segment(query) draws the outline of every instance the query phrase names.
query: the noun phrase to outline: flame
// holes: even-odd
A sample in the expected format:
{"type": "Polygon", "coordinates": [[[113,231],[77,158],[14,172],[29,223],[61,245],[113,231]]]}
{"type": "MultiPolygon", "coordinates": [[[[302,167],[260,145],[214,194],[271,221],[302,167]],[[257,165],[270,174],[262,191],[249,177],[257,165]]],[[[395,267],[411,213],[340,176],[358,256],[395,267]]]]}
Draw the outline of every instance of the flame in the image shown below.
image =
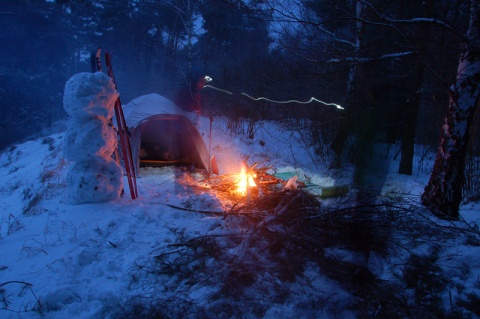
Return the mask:
{"type": "Polygon", "coordinates": [[[237,188],[236,192],[241,194],[246,196],[248,188],[257,186],[255,182],[254,181],[254,176],[246,173],[246,170],[243,166],[239,175],[239,178],[237,182],[237,188]]]}

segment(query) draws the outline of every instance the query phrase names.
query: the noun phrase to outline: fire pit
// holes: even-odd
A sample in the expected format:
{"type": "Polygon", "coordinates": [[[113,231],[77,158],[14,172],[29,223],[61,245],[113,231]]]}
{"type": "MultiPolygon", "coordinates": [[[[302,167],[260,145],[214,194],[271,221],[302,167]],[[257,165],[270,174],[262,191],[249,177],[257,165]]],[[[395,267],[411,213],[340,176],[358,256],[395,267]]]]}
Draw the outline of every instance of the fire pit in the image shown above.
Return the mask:
{"type": "Polygon", "coordinates": [[[198,182],[199,186],[215,191],[215,196],[225,203],[232,203],[235,208],[240,204],[246,205],[265,197],[278,193],[287,188],[303,187],[304,183],[298,182],[293,178],[289,181],[282,180],[267,172],[273,171],[273,166],[259,167],[257,162],[250,166],[247,163],[248,158],[241,162],[240,172],[236,174],[225,174],[207,178],[198,182]]]}

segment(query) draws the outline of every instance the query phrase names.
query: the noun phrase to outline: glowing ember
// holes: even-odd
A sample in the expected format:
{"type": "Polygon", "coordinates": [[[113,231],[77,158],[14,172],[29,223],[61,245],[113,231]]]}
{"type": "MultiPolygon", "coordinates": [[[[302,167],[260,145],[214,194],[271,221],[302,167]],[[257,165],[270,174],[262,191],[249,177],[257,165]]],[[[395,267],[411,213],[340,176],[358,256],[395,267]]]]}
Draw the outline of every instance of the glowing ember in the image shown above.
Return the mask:
{"type": "Polygon", "coordinates": [[[254,181],[254,176],[251,175],[246,173],[246,170],[243,166],[239,175],[239,178],[236,184],[237,184],[237,188],[236,192],[240,194],[245,195],[247,194],[247,190],[251,187],[255,187],[257,186],[254,181]]]}

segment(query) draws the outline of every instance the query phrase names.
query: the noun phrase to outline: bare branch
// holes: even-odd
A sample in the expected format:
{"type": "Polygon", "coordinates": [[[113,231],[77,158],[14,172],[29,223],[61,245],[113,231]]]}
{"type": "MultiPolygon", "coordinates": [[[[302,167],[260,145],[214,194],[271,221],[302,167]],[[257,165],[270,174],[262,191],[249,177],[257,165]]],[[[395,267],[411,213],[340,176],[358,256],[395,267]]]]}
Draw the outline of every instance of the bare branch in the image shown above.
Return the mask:
{"type": "Polygon", "coordinates": [[[401,57],[410,55],[416,53],[412,51],[404,51],[406,52],[401,52],[384,54],[380,56],[371,58],[360,58],[348,57],[340,59],[331,59],[324,62],[327,63],[332,63],[351,62],[357,62],[364,63],[371,62],[379,60],[394,58],[399,58],[401,57]]]}
{"type": "Polygon", "coordinates": [[[382,20],[387,21],[391,23],[412,24],[425,23],[429,23],[436,24],[440,26],[444,27],[450,31],[461,35],[462,36],[457,30],[450,25],[449,24],[437,19],[433,18],[416,18],[405,20],[407,19],[392,19],[384,15],[377,11],[375,7],[368,2],[367,1],[359,0],[361,2],[371,9],[377,17],[381,19],[382,20]]]}
{"type": "MultiPolygon", "coordinates": [[[[366,24],[384,26],[384,27],[393,29],[408,45],[412,50],[415,55],[421,62],[426,69],[441,83],[447,88],[450,86],[444,79],[433,70],[422,55],[418,51],[415,46],[408,38],[395,24],[395,20],[390,19],[385,17],[376,11],[374,7],[370,4],[364,1],[360,1],[371,9],[375,14],[379,18],[388,22],[388,23],[370,21],[365,19],[354,16],[347,12],[351,19],[359,20],[366,24]]],[[[417,18],[418,20],[422,20],[422,18],[417,18]]]]}

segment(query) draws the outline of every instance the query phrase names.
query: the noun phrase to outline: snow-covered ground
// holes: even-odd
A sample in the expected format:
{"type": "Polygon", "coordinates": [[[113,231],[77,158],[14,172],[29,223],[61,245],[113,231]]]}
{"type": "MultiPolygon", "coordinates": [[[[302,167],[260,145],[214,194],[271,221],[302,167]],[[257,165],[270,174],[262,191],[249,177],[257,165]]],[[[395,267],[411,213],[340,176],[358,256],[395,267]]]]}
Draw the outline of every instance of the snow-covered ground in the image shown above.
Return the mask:
{"type": "MultiPolygon", "coordinates": [[[[66,173],[70,164],[64,158],[62,152],[65,135],[61,133],[11,147],[0,155],[0,318],[107,318],[116,313],[134,296],[147,295],[148,285],[139,285],[139,269],[150,264],[153,257],[166,252],[182,237],[186,239],[229,232],[224,216],[193,212],[198,211],[221,212],[225,206],[212,192],[194,192],[183,181],[187,174],[195,180],[204,178],[200,171],[191,175],[176,167],[141,168],[138,178],[139,198],[131,201],[125,179],[125,193],[120,200],[106,203],[73,205],[66,202],[66,173]]],[[[260,162],[259,166],[273,165],[278,175],[288,177],[296,175],[315,191],[316,186],[349,185],[352,173],[348,168],[341,173],[329,171],[325,162],[313,161],[313,150],[304,145],[298,133],[290,131],[275,123],[260,122],[254,140],[247,139],[244,134],[231,134],[223,119],[214,119],[211,152],[216,156],[221,174],[239,172],[241,160],[250,154],[249,163],[260,162]]],[[[283,318],[353,318],[355,313],[346,308],[352,298],[337,282],[324,276],[313,265],[306,267],[303,277],[290,282],[281,303],[273,303],[262,312],[246,312],[244,317],[283,318]],[[311,307],[312,303],[321,299],[325,303],[321,306],[311,307]]],[[[466,290],[480,294],[480,262],[478,245],[461,242],[451,245],[443,255],[452,255],[446,268],[456,269],[463,264],[468,271],[451,271],[453,281],[462,281],[466,290]]],[[[428,176],[425,171],[416,170],[413,176],[402,176],[395,173],[399,164],[389,158],[383,180],[384,192],[406,193],[416,196],[420,194],[428,176]]],[[[201,282],[190,286],[188,291],[181,290],[191,300],[207,309],[215,292],[215,285],[211,283],[202,286],[201,282]]],[[[467,224],[477,228],[480,223],[480,205],[471,203],[462,207],[461,214],[467,224]]],[[[199,129],[208,147],[209,139],[209,120],[201,117],[199,129]]],[[[173,278],[169,287],[164,280],[161,291],[172,296],[179,283],[173,278]]],[[[269,292],[251,291],[253,298],[262,299],[269,292]]],[[[214,317],[227,318],[229,312],[222,313],[211,304],[211,309],[216,309],[214,317]]],[[[337,257],[347,253],[338,250],[337,257]]],[[[447,291],[445,303],[449,303],[447,291]]],[[[454,298],[458,292],[451,291],[454,298]]],[[[212,268],[212,277],[217,269],[212,268]]]]}

